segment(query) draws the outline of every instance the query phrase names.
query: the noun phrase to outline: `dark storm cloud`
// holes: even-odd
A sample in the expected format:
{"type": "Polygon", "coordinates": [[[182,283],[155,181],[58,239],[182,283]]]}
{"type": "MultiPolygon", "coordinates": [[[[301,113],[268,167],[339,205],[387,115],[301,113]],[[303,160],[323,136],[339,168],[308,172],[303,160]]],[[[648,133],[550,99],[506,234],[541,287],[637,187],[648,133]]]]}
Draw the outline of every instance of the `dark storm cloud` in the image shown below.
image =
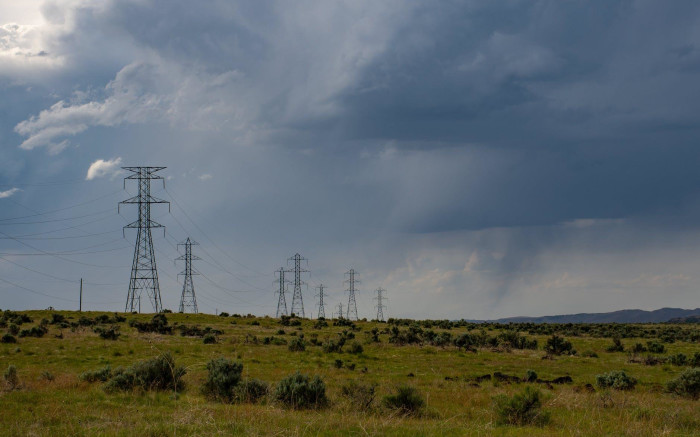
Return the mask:
{"type": "MultiPolygon", "coordinates": [[[[41,178],[84,177],[92,162],[121,159],[127,165],[143,162],[167,164],[168,184],[236,259],[245,259],[258,271],[271,271],[297,250],[310,257],[320,280],[351,265],[364,271],[368,282],[403,291],[412,303],[396,308],[407,313],[426,304],[426,314],[460,316],[478,300],[482,318],[522,305],[542,287],[572,297],[588,284],[574,273],[605,276],[606,264],[580,268],[579,256],[632,251],[648,254],[637,265],[620,261],[620,275],[634,275],[640,266],[674,270],[651,255],[655,249],[693,234],[699,213],[697,144],[700,83],[700,8],[695,1],[667,3],[640,1],[562,2],[558,1],[304,2],[124,0],[100,2],[44,2],[44,26],[5,25],[0,33],[0,100],[3,183],[41,178]],[[31,58],[16,53],[46,53],[31,58]]],[[[46,204],[112,189],[117,182],[104,178],[44,197],[29,190],[16,199],[46,204]]],[[[178,236],[186,231],[164,214],[160,219],[178,236]]],[[[662,281],[648,281],[648,302],[661,302],[653,293],[662,281]]],[[[256,285],[267,290],[270,280],[253,277],[256,285]]],[[[114,264],[123,264],[128,254],[114,254],[114,264]]],[[[608,285],[620,282],[608,274],[608,285]]]]}

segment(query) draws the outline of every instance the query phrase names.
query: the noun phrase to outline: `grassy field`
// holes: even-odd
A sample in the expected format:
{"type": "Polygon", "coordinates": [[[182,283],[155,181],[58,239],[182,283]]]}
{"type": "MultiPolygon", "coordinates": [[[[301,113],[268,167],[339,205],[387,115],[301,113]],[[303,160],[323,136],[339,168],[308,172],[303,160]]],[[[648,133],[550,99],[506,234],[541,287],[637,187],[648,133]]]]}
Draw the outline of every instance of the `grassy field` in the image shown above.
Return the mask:
{"type": "MultiPolygon", "coordinates": [[[[152,315],[121,314],[128,320],[120,323],[118,340],[102,340],[91,326],[65,327],[53,323],[42,338],[18,337],[15,344],[0,344],[0,372],[14,364],[20,384],[13,389],[5,380],[0,393],[0,435],[296,435],[429,435],[452,436],[475,435],[541,435],[682,436],[700,435],[700,402],[666,393],[664,385],[688,367],[668,364],[650,365],[630,362],[628,352],[605,352],[612,339],[583,336],[565,336],[579,353],[548,358],[542,348],[549,335],[522,335],[538,341],[538,349],[517,349],[482,347],[470,352],[451,345],[440,347],[425,344],[397,345],[389,342],[388,324],[358,321],[353,332],[364,352],[352,355],[347,344],[342,353],[325,353],[321,347],[307,342],[306,351],[293,352],[284,344],[265,344],[265,336],[290,341],[303,335],[306,341],[336,339],[348,327],[332,326],[315,329],[313,320],[301,320],[301,326],[280,326],[280,319],[167,314],[169,325],[198,325],[223,331],[215,344],[204,344],[202,338],[181,336],[177,328],[172,335],[140,333],[127,322],[132,319],[148,321],[152,315]],[[206,363],[221,356],[242,362],[243,376],[267,381],[272,385],[296,371],[323,378],[330,404],[322,409],[290,410],[270,397],[257,404],[244,403],[224,404],[207,399],[199,390],[207,375],[206,363]],[[171,391],[148,391],[106,392],[100,382],[90,383],[79,380],[79,374],[105,367],[127,366],[169,351],[178,365],[186,366],[185,389],[176,395],[171,391]],[[543,409],[551,415],[550,423],[540,426],[498,425],[493,398],[501,393],[511,396],[528,386],[539,388],[543,396],[543,409]],[[426,402],[419,414],[405,415],[382,406],[381,399],[403,384],[417,388],[426,402]],[[352,381],[376,385],[376,400],[371,410],[365,411],[342,395],[342,387],[352,381]],[[639,380],[635,389],[627,392],[596,387],[596,375],[619,369],[639,380]],[[569,375],[574,382],[565,384],[486,381],[474,382],[476,377],[497,372],[522,378],[531,369],[544,381],[569,375]],[[379,342],[371,342],[369,333],[374,326],[380,328],[379,342]],[[584,357],[582,351],[594,351],[598,357],[584,357]]],[[[664,356],[682,353],[689,357],[700,350],[698,343],[679,341],[665,344],[664,356]]],[[[33,322],[19,326],[25,330],[53,317],[54,311],[27,311],[33,322]]],[[[60,312],[70,325],[83,317],[93,318],[105,313],[60,312]]],[[[652,339],[622,338],[625,348],[652,339]]],[[[467,331],[467,326],[448,330],[453,337],[467,331]]],[[[489,336],[499,335],[497,328],[486,331],[489,336]]],[[[699,330],[697,325],[686,325],[683,329],[699,330]]],[[[436,333],[446,331],[433,326],[436,333]]]]}

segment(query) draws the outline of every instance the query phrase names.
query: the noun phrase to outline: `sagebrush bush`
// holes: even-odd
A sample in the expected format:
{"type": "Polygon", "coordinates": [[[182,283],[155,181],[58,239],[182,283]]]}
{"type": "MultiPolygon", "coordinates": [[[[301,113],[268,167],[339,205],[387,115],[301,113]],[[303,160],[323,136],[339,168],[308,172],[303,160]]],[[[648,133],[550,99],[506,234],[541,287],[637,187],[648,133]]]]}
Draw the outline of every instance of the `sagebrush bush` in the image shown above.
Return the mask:
{"type": "Polygon", "coordinates": [[[234,390],[241,380],[241,375],[243,368],[242,363],[233,361],[223,357],[211,360],[207,365],[208,375],[201,391],[210,398],[226,402],[231,402],[234,397],[234,390]]]}
{"type": "Polygon", "coordinates": [[[150,322],[141,322],[137,320],[133,319],[129,321],[129,326],[136,328],[138,332],[147,333],[172,334],[172,327],[168,325],[167,317],[162,312],[153,316],[150,322]]]}
{"type": "Polygon", "coordinates": [[[8,366],[8,367],[4,373],[4,379],[8,386],[10,390],[13,390],[19,386],[19,380],[16,367],[12,364],[8,366]]]}
{"type": "Polygon", "coordinates": [[[328,339],[327,341],[323,343],[322,348],[323,352],[326,353],[332,353],[336,352],[338,353],[342,352],[342,347],[343,345],[336,341],[331,339],[328,339]]]}
{"type": "Polygon", "coordinates": [[[217,339],[215,335],[211,334],[206,334],[203,338],[203,343],[206,344],[215,344],[217,343],[217,339]]]}
{"type": "Polygon", "coordinates": [[[647,341],[647,348],[650,353],[664,353],[665,351],[665,346],[662,344],[658,342],[651,341],[647,341]]]}
{"type": "Polygon", "coordinates": [[[606,350],[608,352],[623,352],[624,350],[624,346],[621,341],[620,337],[615,337],[611,340],[613,340],[613,344],[607,347],[606,350]]]}
{"type": "Polygon", "coordinates": [[[238,402],[256,403],[257,402],[269,394],[270,388],[267,382],[256,379],[244,379],[234,388],[234,400],[238,402]]]}
{"type": "Polygon", "coordinates": [[[535,382],[538,378],[538,376],[536,372],[532,370],[528,369],[526,372],[526,377],[525,375],[524,381],[529,382],[535,382]]]}
{"type": "Polygon", "coordinates": [[[101,339],[113,340],[117,340],[120,335],[119,330],[119,326],[114,325],[108,328],[99,327],[95,327],[93,331],[99,335],[101,339]]]}
{"type": "Polygon", "coordinates": [[[549,354],[555,355],[570,354],[574,354],[573,348],[571,342],[565,339],[554,334],[547,341],[545,345],[544,350],[549,354]]]}
{"type": "Polygon", "coordinates": [[[5,344],[15,343],[18,341],[17,340],[14,336],[9,333],[5,333],[0,339],[0,343],[7,343],[5,344]]]}
{"type": "Polygon", "coordinates": [[[504,425],[537,425],[541,426],[549,422],[550,416],[548,412],[542,410],[541,394],[540,390],[527,386],[521,393],[517,393],[512,397],[501,395],[494,397],[494,407],[497,418],[497,423],[504,425]]]}
{"type": "Polygon", "coordinates": [[[79,375],[79,380],[91,383],[96,382],[104,382],[112,377],[112,368],[108,365],[102,368],[92,371],[87,371],[79,375]]]}
{"type": "Polygon", "coordinates": [[[597,375],[596,380],[597,385],[602,388],[612,388],[618,390],[632,390],[637,383],[636,379],[628,375],[623,371],[612,371],[608,373],[597,375]]]}
{"type": "Polygon", "coordinates": [[[120,390],[124,391],[139,388],[146,390],[179,390],[184,389],[184,383],[181,378],[186,374],[186,369],[175,364],[174,359],[170,353],[167,352],[157,357],[152,359],[139,362],[125,369],[119,369],[112,372],[112,377],[106,382],[105,389],[108,391],[115,391],[120,390]]]}
{"type": "Polygon", "coordinates": [[[327,405],[328,401],[325,391],[325,384],[319,376],[310,377],[297,372],[280,381],[277,385],[274,398],[286,406],[296,409],[321,408],[327,405]]]}
{"type": "Polygon", "coordinates": [[[353,407],[363,411],[371,410],[375,398],[376,386],[374,385],[360,383],[356,381],[351,381],[347,384],[342,386],[341,391],[342,395],[348,399],[353,407]]]}
{"type": "Polygon", "coordinates": [[[425,402],[421,394],[415,387],[404,385],[396,388],[395,394],[385,396],[383,400],[383,405],[391,410],[395,410],[401,414],[410,415],[418,413],[424,406],[425,402]]]}
{"type": "Polygon", "coordinates": [[[696,399],[700,398],[700,368],[696,367],[687,369],[675,378],[667,383],[667,390],[672,393],[685,397],[688,397],[692,399],[696,399]]]}
{"type": "Polygon", "coordinates": [[[288,342],[288,350],[294,352],[301,352],[306,350],[306,341],[302,338],[295,338],[288,342]]]}
{"type": "Polygon", "coordinates": [[[361,354],[363,351],[363,347],[359,342],[355,341],[353,341],[350,345],[348,351],[349,353],[354,354],[361,354]]]}

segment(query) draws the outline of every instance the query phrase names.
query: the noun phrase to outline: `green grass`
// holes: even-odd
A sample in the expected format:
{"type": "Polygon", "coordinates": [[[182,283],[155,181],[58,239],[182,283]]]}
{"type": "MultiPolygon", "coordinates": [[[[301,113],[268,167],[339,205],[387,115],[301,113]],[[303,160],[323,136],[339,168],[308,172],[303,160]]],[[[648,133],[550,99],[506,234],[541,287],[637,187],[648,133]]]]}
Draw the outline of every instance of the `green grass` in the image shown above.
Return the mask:
{"type": "MultiPolygon", "coordinates": [[[[363,345],[362,353],[323,353],[322,348],[308,342],[314,332],[321,343],[328,338],[336,339],[346,327],[312,328],[314,321],[303,319],[301,327],[281,326],[276,318],[225,318],[209,315],[167,314],[169,323],[206,326],[223,331],[216,344],[206,344],[196,337],[139,333],[127,323],[129,319],[150,320],[151,315],[127,315],[127,322],[119,323],[121,336],[115,341],[101,339],[91,328],[61,329],[52,324],[44,338],[21,337],[16,344],[0,344],[0,371],[4,372],[11,363],[17,367],[20,387],[12,391],[0,380],[0,435],[102,435],[109,436],[156,435],[372,435],[507,436],[554,435],[688,436],[700,434],[699,401],[675,396],[664,391],[665,384],[687,368],[669,365],[648,366],[629,362],[627,353],[605,353],[611,338],[566,337],[577,351],[595,351],[599,357],[561,356],[542,360],[547,336],[524,335],[538,340],[539,349],[498,352],[485,347],[474,352],[459,351],[456,347],[398,346],[388,343],[388,335],[380,334],[380,343],[369,343],[366,333],[376,326],[381,330],[389,325],[358,321],[355,340],[363,345]],[[323,378],[330,404],[320,410],[292,410],[270,399],[256,404],[224,404],[209,400],[199,390],[207,375],[206,363],[221,356],[243,363],[242,378],[257,378],[273,385],[296,371],[323,378]],[[125,367],[170,351],[178,365],[186,366],[186,391],[175,396],[170,392],[105,392],[101,383],[80,382],[78,375],[105,367],[125,367]],[[531,385],[542,390],[542,409],[550,413],[551,421],[543,426],[498,426],[492,400],[499,395],[512,396],[531,385]],[[403,415],[382,406],[380,401],[370,410],[358,408],[341,390],[350,380],[375,387],[378,401],[406,384],[416,388],[425,399],[425,407],[420,415],[403,415]],[[579,388],[587,383],[595,385],[596,375],[619,369],[639,380],[633,391],[599,390],[591,392],[579,388]],[[574,384],[554,385],[485,381],[474,385],[473,377],[498,372],[523,378],[531,368],[544,381],[569,374],[574,384]],[[263,337],[276,336],[291,340],[290,333],[305,334],[306,351],[292,353],[286,345],[262,345],[263,337]],[[48,371],[55,377],[51,382],[41,375],[48,371]],[[343,359],[343,368],[336,368],[335,359],[343,359]],[[277,334],[282,327],[285,335],[277,334]]],[[[697,343],[676,342],[666,345],[665,356],[682,352],[689,356],[700,349],[697,343]]],[[[29,311],[34,323],[21,325],[25,330],[55,312],[29,311]]],[[[103,313],[62,312],[71,323],[83,315],[91,318],[103,313]]],[[[649,339],[624,338],[625,348],[649,339]]],[[[465,329],[451,329],[453,336],[465,329]]]]}

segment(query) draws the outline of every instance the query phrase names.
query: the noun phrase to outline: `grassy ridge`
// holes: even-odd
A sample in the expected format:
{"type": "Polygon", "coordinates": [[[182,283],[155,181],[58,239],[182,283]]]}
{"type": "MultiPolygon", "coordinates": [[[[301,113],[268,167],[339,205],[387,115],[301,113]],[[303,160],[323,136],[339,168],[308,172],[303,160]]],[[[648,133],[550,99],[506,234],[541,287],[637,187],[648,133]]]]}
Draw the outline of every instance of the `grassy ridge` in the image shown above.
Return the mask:
{"type": "MultiPolygon", "coordinates": [[[[23,337],[15,344],[0,344],[0,372],[12,364],[17,367],[21,389],[0,391],[0,435],[407,435],[697,435],[700,431],[699,402],[664,393],[664,384],[683,371],[684,367],[665,364],[652,366],[628,362],[628,353],[607,353],[611,338],[566,337],[580,354],[543,359],[547,335],[525,335],[538,340],[539,349],[502,351],[486,347],[470,353],[452,346],[440,347],[421,345],[398,346],[388,342],[389,334],[380,334],[380,343],[369,342],[367,333],[376,326],[383,330],[389,325],[358,321],[355,336],[364,348],[362,354],[324,353],[321,347],[308,344],[304,352],[291,352],[286,345],[263,344],[263,338],[274,336],[288,341],[303,334],[308,341],[314,333],[319,341],[336,338],[346,327],[313,328],[314,321],[304,319],[299,327],[281,326],[278,319],[167,314],[169,325],[197,325],[223,331],[216,344],[204,344],[201,338],[180,336],[176,328],[173,335],[141,333],[127,323],[132,319],[149,322],[151,315],[126,315],[127,322],[118,323],[121,336],[115,341],[101,339],[91,327],[63,328],[51,324],[43,338],[23,337]],[[260,379],[274,384],[296,371],[323,377],[331,405],[319,411],[291,411],[273,402],[258,404],[221,404],[207,400],[198,390],[207,375],[206,363],[220,355],[243,362],[243,377],[260,379]],[[99,383],[80,382],[79,374],[106,366],[125,366],[170,350],[178,365],[186,366],[186,391],[176,396],[168,392],[146,392],[106,393],[99,383]],[[569,375],[574,384],[555,385],[535,384],[544,394],[543,407],[551,413],[551,422],[543,427],[497,426],[492,397],[501,394],[511,395],[529,384],[486,381],[476,384],[475,377],[496,372],[523,377],[530,368],[543,380],[569,375]],[[377,384],[378,399],[392,392],[399,385],[408,384],[416,387],[425,397],[426,406],[422,415],[405,417],[379,406],[368,412],[359,410],[341,394],[341,388],[351,380],[377,384]],[[635,390],[628,392],[597,389],[592,393],[582,386],[595,383],[596,375],[613,370],[622,370],[640,381],[635,390]],[[581,357],[581,351],[594,351],[599,358],[581,357]],[[336,359],[345,362],[341,368],[336,367],[336,359]],[[48,381],[45,371],[55,377],[48,381]]],[[[665,343],[666,355],[681,353],[691,356],[700,349],[698,343],[678,342],[665,343]]],[[[22,325],[22,329],[37,325],[42,318],[51,319],[54,311],[25,311],[35,322],[22,325]]],[[[94,317],[104,313],[59,312],[71,323],[83,316],[94,317]]],[[[650,339],[624,338],[627,347],[650,339]]],[[[448,330],[453,336],[466,332],[466,327],[448,330]]],[[[500,332],[493,328],[486,334],[494,336],[500,332]]],[[[433,326],[435,332],[445,331],[433,326]]]]}

